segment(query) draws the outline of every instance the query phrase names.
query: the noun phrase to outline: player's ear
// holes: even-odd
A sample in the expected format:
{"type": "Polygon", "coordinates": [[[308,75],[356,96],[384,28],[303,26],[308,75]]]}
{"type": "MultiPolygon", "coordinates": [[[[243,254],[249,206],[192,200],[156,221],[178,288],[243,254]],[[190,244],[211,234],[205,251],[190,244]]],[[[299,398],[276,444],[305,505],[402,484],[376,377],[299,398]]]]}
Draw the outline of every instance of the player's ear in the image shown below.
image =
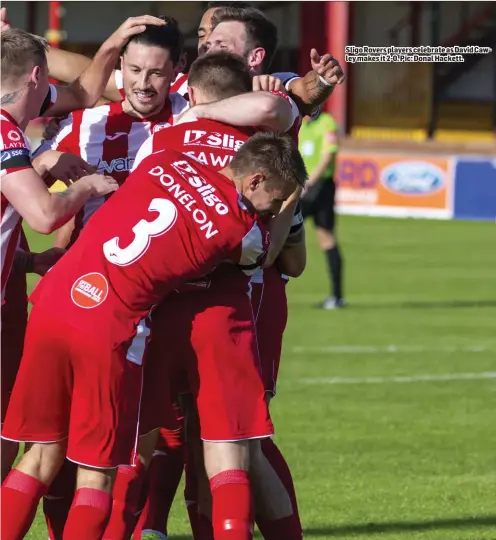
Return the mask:
{"type": "Polygon", "coordinates": [[[258,189],[262,182],[263,182],[264,178],[263,174],[259,173],[255,173],[257,174],[252,175],[249,181],[249,186],[252,191],[254,191],[258,189]]]}
{"type": "Polygon", "coordinates": [[[124,59],[122,54],[120,57],[120,63],[119,61],[120,66],[120,70],[123,71],[123,61],[124,59]]]}
{"type": "Polygon", "coordinates": [[[39,85],[40,83],[41,77],[42,75],[40,66],[34,65],[31,71],[30,77],[30,81],[34,84],[35,87],[39,85]]]}
{"type": "Polygon", "coordinates": [[[262,47],[258,47],[250,51],[248,55],[247,62],[249,68],[255,68],[262,65],[266,52],[262,47]]]}
{"type": "Polygon", "coordinates": [[[190,106],[192,106],[192,107],[196,105],[196,100],[195,91],[193,87],[188,86],[187,88],[190,106]]]}

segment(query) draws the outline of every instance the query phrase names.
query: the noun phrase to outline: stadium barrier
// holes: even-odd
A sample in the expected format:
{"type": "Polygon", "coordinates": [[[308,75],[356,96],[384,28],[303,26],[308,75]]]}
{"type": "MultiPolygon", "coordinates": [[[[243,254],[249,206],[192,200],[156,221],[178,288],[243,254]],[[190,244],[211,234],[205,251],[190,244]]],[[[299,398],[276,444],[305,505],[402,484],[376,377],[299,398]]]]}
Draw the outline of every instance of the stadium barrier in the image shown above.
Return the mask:
{"type": "Polygon", "coordinates": [[[437,156],[389,154],[376,152],[357,152],[343,151],[338,156],[336,175],[337,190],[336,195],[336,209],[338,213],[359,215],[406,218],[496,220],[496,159],[461,156],[437,156]]]}

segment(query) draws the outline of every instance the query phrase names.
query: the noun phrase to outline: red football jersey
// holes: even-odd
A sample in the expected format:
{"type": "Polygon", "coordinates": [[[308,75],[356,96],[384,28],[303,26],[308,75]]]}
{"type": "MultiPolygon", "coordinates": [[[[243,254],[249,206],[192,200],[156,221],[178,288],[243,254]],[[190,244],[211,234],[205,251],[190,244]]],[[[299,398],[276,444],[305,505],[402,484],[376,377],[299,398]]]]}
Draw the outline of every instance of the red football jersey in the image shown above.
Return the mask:
{"type": "Polygon", "coordinates": [[[33,295],[33,302],[45,301],[73,325],[88,333],[88,338],[100,336],[116,345],[127,343],[134,335],[137,323],[166,295],[186,281],[197,279],[209,273],[225,259],[237,263],[241,260],[257,265],[265,254],[261,251],[260,233],[255,216],[248,210],[231,180],[221,174],[211,171],[194,160],[177,152],[164,150],[151,155],[131,174],[126,182],[90,220],[75,244],[42,280],[33,295]]]}
{"type": "MultiPolygon", "coordinates": [[[[248,138],[255,133],[256,127],[247,128],[231,126],[217,121],[200,118],[195,120],[177,124],[155,134],[144,142],[137,154],[134,163],[134,168],[147,156],[154,152],[164,148],[170,148],[189,155],[216,171],[228,166],[234,155],[248,138]]],[[[287,95],[281,92],[275,91],[273,93],[287,100],[291,104],[293,125],[288,132],[292,135],[299,127],[300,120],[297,106],[287,95]]]]}

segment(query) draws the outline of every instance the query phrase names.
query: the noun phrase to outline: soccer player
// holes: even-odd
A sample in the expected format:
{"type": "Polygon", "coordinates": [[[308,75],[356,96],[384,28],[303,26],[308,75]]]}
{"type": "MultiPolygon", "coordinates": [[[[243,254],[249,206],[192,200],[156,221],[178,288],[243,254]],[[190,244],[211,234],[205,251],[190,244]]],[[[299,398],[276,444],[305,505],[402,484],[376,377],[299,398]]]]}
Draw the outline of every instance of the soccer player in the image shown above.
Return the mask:
{"type": "MultiPolygon", "coordinates": [[[[287,319],[286,283],[289,275],[295,277],[301,274],[305,265],[306,255],[303,232],[301,228],[301,215],[297,212],[293,226],[293,234],[289,241],[290,245],[286,245],[279,259],[270,267],[252,277],[253,296],[253,306],[257,324],[257,338],[262,369],[268,401],[274,396],[282,347],[282,341],[287,319]]],[[[270,26],[257,9],[220,8],[214,13],[213,22],[214,29],[206,46],[209,51],[221,48],[243,55],[253,70],[259,73],[265,71],[270,64],[275,51],[274,32],[270,32],[270,26]]],[[[284,493],[275,499],[275,505],[264,504],[261,513],[267,519],[259,519],[258,524],[266,540],[278,539],[278,529],[286,526],[295,531],[294,518],[299,521],[296,497],[291,474],[284,458],[272,439],[267,439],[262,442],[262,449],[271,466],[261,463],[260,468],[265,465],[269,473],[271,467],[280,478],[291,500],[292,511],[286,507],[284,493]]],[[[284,81],[292,96],[301,96],[300,111],[313,112],[314,106],[325,101],[336,85],[343,82],[344,76],[339,64],[329,55],[319,58],[317,51],[311,50],[312,72],[303,78],[290,78],[284,81]]]]}
{"type": "Polygon", "coordinates": [[[332,116],[327,113],[323,112],[316,118],[305,118],[300,131],[299,147],[305,161],[309,174],[309,180],[301,203],[303,218],[312,217],[315,225],[317,236],[321,250],[325,253],[331,282],[331,293],[322,304],[323,309],[327,310],[341,308],[345,306],[342,289],[342,269],[343,263],[341,253],[335,236],[335,221],[334,202],[336,189],[334,179],[338,146],[338,127],[332,116]]]}
{"type": "MultiPolygon", "coordinates": [[[[101,91],[115,52],[108,43],[101,48],[94,61],[81,77],[79,83],[56,91],[55,87],[49,85],[46,61],[46,42],[40,38],[16,29],[6,28],[2,19],[1,44],[2,66],[2,90],[0,118],[1,196],[1,251],[2,269],[1,273],[2,301],[20,235],[23,217],[36,231],[47,234],[67,220],[91,197],[108,193],[116,189],[117,185],[112,179],[98,175],[87,175],[94,170],[80,158],[57,152],[49,152],[42,158],[31,161],[29,144],[23,132],[29,122],[41,114],[61,114],[94,97],[86,93],[88,86],[93,87],[90,93],[101,91]],[[86,176],[68,189],[64,196],[48,193],[46,182],[50,184],[50,174],[74,180],[86,176]]],[[[12,309],[2,313],[2,318],[16,314],[16,320],[9,320],[7,324],[18,329],[16,336],[2,327],[2,343],[8,355],[2,355],[2,421],[20,358],[19,354],[25,320],[21,304],[18,311],[12,306],[17,300],[10,294],[9,301],[12,309]]],[[[16,454],[17,446],[2,442],[2,475],[9,468],[16,454]]],[[[25,301],[25,292],[18,297],[19,305],[25,301]]]]}
{"type": "MultiPolygon", "coordinates": [[[[126,356],[139,322],[159,300],[184,282],[205,275],[225,259],[239,262],[240,257],[250,256],[250,238],[256,223],[255,214],[276,214],[297,185],[304,184],[306,173],[300,154],[292,141],[284,136],[261,133],[250,138],[230,164],[219,173],[213,173],[191,158],[173,151],[158,152],[145,159],[126,182],[89,222],[75,245],[43,279],[35,291],[23,357],[4,425],[3,438],[29,443],[29,449],[2,485],[2,506],[6,519],[2,519],[2,539],[13,540],[25,535],[33,519],[38,502],[62,464],[65,456],[78,464],[77,490],[64,533],[66,539],[93,539],[101,539],[110,513],[112,484],[116,467],[129,461],[135,443],[141,388],[141,360],[129,361],[126,356]],[[212,203],[211,189],[218,193],[212,203]]],[[[266,409],[257,401],[258,424],[270,435],[272,428],[266,409]]]]}

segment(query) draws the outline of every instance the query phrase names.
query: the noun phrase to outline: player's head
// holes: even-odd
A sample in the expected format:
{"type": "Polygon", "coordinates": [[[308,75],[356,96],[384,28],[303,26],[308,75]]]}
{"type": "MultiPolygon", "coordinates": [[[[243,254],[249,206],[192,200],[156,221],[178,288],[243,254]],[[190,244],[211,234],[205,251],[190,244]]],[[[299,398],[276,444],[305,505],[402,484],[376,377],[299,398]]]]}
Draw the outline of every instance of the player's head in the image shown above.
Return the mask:
{"type": "Polygon", "coordinates": [[[248,7],[248,4],[241,2],[224,2],[221,1],[217,2],[208,2],[207,6],[207,10],[203,15],[198,27],[197,33],[198,39],[198,56],[202,55],[206,50],[205,44],[209,39],[213,29],[212,24],[212,18],[216,10],[220,8],[237,6],[241,8],[248,7]]]}
{"type": "Polygon", "coordinates": [[[207,51],[225,50],[240,55],[245,59],[252,74],[257,75],[268,71],[277,47],[277,28],[261,11],[253,7],[242,8],[236,7],[225,7],[216,10],[212,18],[213,31],[206,45],[207,51]]]}
{"type": "Polygon", "coordinates": [[[231,176],[235,182],[238,189],[251,204],[257,213],[264,215],[277,215],[283,203],[295,190],[299,186],[303,186],[307,178],[305,165],[296,145],[289,135],[269,132],[258,132],[247,140],[233,157],[229,167],[231,176]]]}
{"type": "Polygon", "coordinates": [[[220,51],[210,54],[201,56],[194,61],[188,73],[188,92],[191,105],[204,104],[228,98],[237,95],[252,91],[252,80],[246,64],[242,58],[227,52],[220,51]]]}
{"type": "Polygon", "coordinates": [[[48,67],[46,57],[48,46],[46,40],[19,29],[9,29],[1,32],[1,97],[2,106],[22,102],[26,109],[27,116],[32,119],[38,116],[49,87],[48,67]]]}
{"type": "Polygon", "coordinates": [[[145,117],[158,113],[163,107],[169,91],[170,84],[174,79],[183,54],[183,36],[176,21],[169,17],[161,17],[167,22],[165,26],[146,25],[146,30],[131,37],[122,52],[121,63],[124,89],[127,101],[138,114],[145,117]]]}

